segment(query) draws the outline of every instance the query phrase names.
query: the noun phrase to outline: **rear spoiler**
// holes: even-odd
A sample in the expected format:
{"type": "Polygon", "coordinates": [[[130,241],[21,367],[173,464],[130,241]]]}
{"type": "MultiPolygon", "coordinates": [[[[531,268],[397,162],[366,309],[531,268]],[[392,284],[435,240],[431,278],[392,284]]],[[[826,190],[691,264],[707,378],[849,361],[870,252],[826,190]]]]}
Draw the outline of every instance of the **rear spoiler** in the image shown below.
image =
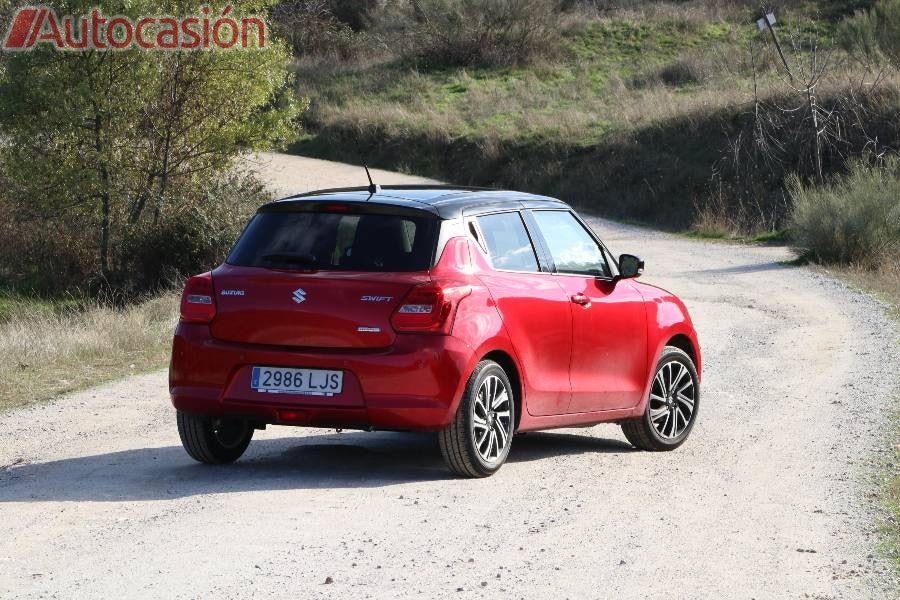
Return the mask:
{"type": "Polygon", "coordinates": [[[259,208],[258,212],[262,213],[275,212],[324,212],[366,214],[380,214],[389,215],[438,218],[439,214],[435,207],[424,203],[413,203],[412,201],[387,197],[380,197],[367,201],[363,199],[352,197],[346,198],[337,197],[332,199],[324,199],[318,198],[306,200],[298,199],[282,200],[266,204],[259,208]]]}

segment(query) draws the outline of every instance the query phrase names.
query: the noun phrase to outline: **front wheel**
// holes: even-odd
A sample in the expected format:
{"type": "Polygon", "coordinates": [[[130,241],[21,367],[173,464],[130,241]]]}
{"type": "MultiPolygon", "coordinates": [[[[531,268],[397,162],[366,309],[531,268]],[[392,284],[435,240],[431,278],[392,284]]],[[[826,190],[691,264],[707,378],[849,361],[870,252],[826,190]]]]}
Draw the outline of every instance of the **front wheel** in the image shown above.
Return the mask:
{"type": "Polygon", "coordinates": [[[693,360],[684,351],[667,345],[659,359],[644,414],[639,418],[626,421],[621,424],[624,433],[629,442],[639,449],[650,451],[665,451],[675,449],[687,439],[697,419],[699,406],[699,380],[693,360]]]}
{"type": "Polygon", "coordinates": [[[178,430],[184,448],[193,459],[206,464],[221,464],[232,463],[242,456],[251,441],[254,430],[244,419],[217,418],[190,414],[178,410],[177,415],[178,430]]]}
{"type": "Polygon", "coordinates": [[[487,477],[498,471],[508,456],[515,428],[515,404],[511,385],[508,376],[500,365],[490,360],[484,360],[478,364],[470,377],[454,419],[439,435],[439,443],[442,454],[449,468],[457,474],[467,477],[487,477]]]}

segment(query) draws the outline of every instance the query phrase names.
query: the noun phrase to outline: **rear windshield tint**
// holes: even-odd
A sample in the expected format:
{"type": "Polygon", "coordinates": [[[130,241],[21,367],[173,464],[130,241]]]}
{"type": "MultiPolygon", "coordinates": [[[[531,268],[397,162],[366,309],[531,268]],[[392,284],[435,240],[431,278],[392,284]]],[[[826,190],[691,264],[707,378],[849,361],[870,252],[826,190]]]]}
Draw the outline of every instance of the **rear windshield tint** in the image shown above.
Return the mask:
{"type": "Polygon", "coordinates": [[[256,215],[226,260],[230,265],[305,270],[401,271],[421,271],[431,268],[438,222],[434,218],[391,215],[312,212],[261,212],[256,215]]]}

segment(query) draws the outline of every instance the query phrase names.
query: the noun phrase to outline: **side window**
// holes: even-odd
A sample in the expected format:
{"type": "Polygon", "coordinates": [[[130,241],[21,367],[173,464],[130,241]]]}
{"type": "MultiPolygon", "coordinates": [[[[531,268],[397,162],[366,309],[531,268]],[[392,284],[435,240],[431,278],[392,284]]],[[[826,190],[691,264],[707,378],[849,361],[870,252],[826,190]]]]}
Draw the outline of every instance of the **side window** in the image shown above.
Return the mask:
{"type": "Polygon", "coordinates": [[[535,272],[539,270],[535,252],[521,216],[518,212],[509,212],[478,217],[478,222],[494,268],[505,270],[535,272]]]}
{"type": "Polygon", "coordinates": [[[564,211],[534,211],[533,214],[555,264],[557,272],[595,276],[610,276],[610,271],[601,248],[575,217],[571,213],[564,211]]]}

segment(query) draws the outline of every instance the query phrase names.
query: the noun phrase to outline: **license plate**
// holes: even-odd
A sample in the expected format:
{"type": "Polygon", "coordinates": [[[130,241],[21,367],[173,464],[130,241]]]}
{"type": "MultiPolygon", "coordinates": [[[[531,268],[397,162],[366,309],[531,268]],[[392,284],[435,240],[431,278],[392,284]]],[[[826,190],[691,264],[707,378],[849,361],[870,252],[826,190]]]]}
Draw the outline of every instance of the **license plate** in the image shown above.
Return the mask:
{"type": "Polygon", "coordinates": [[[326,370],[271,367],[257,367],[252,368],[250,388],[258,392],[280,394],[294,394],[330,397],[341,393],[343,382],[343,372],[326,370]]]}

